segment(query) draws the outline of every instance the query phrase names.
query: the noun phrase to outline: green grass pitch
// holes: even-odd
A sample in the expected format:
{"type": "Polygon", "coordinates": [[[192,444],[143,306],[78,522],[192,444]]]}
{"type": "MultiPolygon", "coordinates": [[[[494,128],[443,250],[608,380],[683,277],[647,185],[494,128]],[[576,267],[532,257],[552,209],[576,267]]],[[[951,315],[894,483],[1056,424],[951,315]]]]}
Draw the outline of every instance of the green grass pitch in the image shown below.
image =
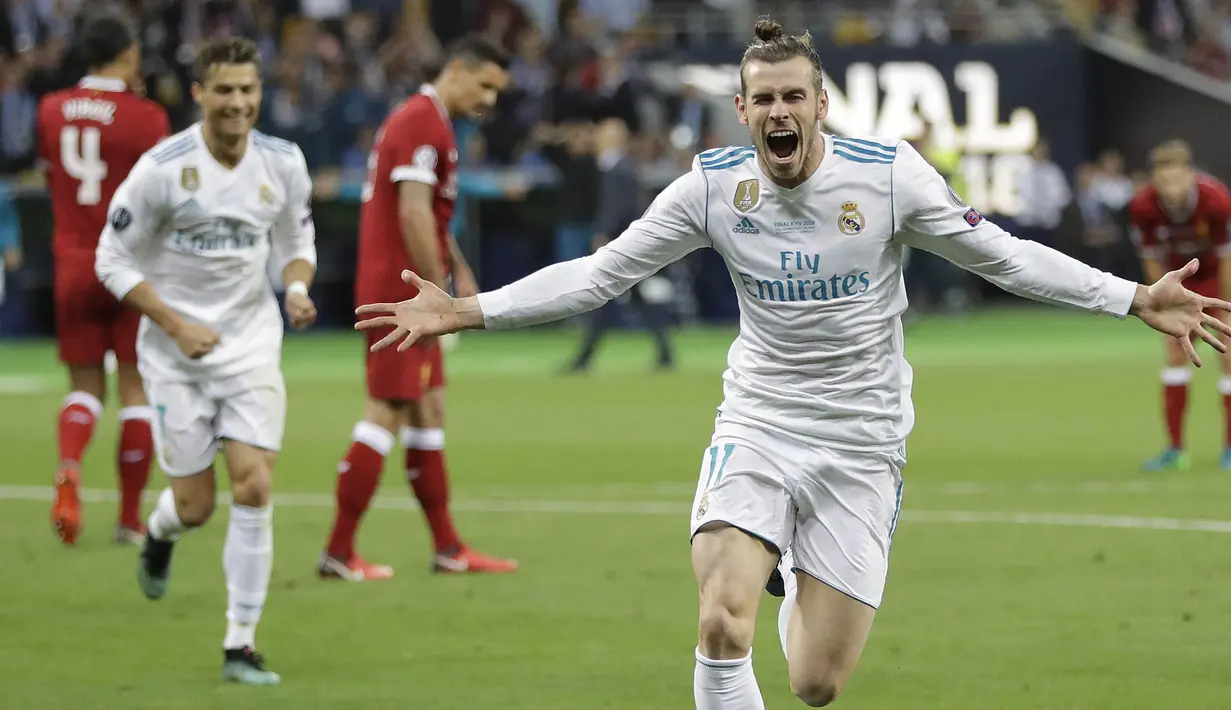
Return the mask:
{"type": "MultiPolygon", "coordinates": [[[[151,604],[135,588],[136,550],[111,545],[115,410],[100,423],[85,465],[86,486],[99,494],[86,508],[84,535],[76,549],[61,548],[49,529],[47,491],[55,464],[53,424],[64,384],[50,343],[0,345],[0,707],[19,709],[361,708],[589,710],[690,708],[696,603],[687,540],[689,504],[713,418],[731,330],[680,332],[681,370],[652,375],[650,343],[635,333],[611,341],[590,376],[557,375],[573,351],[575,333],[556,331],[466,334],[449,358],[448,451],[460,530],[477,548],[520,558],[522,572],[499,578],[432,577],[426,530],[396,464],[388,466],[377,509],[370,513],[359,544],[365,556],[397,566],[392,582],[350,585],[317,581],[313,568],[330,524],[334,472],[362,406],[361,343],[348,333],[288,337],[285,356],[290,408],[285,447],[276,476],[276,571],[257,643],[284,680],[278,688],[224,687],[218,680],[225,605],[220,555],[227,510],[179,546],[169,597],[151,604]]],[[[1225,708],[1231,616],[1231,475],[1217,471],[1223,416],[1216,391],[1217,359],[1209,349],[1190,398],[1191,473],[1149,476],[1136,467],[1162,444],[1157,381],[1163,344],[1139,323],[1024,309],[921,323],[907,334],[908,355],[916,369],[917,427],[910,441],[903,518],[896,539],[885,603],[840,707],[855,709],[1225,708]]],[[[765,597],[754,659],[768,708],[794,708],[776,635],[776,601],[765,597]]]]}

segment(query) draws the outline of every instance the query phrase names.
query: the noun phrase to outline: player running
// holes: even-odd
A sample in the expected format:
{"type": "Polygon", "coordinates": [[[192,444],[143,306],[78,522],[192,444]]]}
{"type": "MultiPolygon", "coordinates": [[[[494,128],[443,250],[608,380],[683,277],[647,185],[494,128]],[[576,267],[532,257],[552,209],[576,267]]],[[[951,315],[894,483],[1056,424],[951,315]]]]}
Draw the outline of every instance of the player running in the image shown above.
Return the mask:
{"type": "Polygon", "coordinates": [[[215,507],[214,465],[219,450],[225,456],[233,499],[222,560],[228,596],[223,678],[263,686],[280,680],[254,651],[256,628],[266,599],[272,566],[271,477],[283,436],[286,408],[284,381],[280,366],[284,322],[267,276],[267,262],[275,257],[287,290],[285,305],[293,327],[303,328],[315,321],[316,309],[307,292],[316,270],[315,232],[310,210],[311,182],[303,154],[296,144],[253,131],[262,95],[257,48],[249,39],[221,38],[203,46],[195,59],[193,93],[204,119],[143,156],[115,196],[97,254],[97,274],[109,290],[144,314],[136,348],[147,394],[158,415],[155,436],[160,465],[170,479],[149,519],[138,572],[141,589],[152,600],[166,593],[173,547],[184,531],[206,524],[215,507]]]}
{"type": "Polygon", "coordinates": [[[1123,318],[1130,314],[1185,343],[1190,360],[1199,361],[1188,338],[1201,338],[1226,350],[1204,326],[1228,333],[1231,328],[1203,312],[1205,308],[1231,309],[1231,303],[1191,293],[1179,281],[1195,272],[1196,261],[1145,288],[1086,266],[1039,244],[1016,239],[968,208],[909,143],[832,137],[817,130],[829,107],[818,60],[808,34],[786,37],[777,22],[761,20],[741,62],[742,87],[735,106],[756,147],[705,151],[625,233],[589,257],[553,265],[497,291],[454,299],[410,271],[403,277],[423,291],[413,300],[360,306],[358,330],[396,328],[372,347],[378,352],[397,341],[400,352],[421,339],[468,328],[508,328],[550,321],[597,307],[690,251],[711,246],[723,256],[739,296],[742,328],[729,353],[724,392],[712,439],[704,449],[690,521],[693,569],[700,589],[700,619],[694,681],[696,708],[746,710],[764,708],[750,658],[760,592],[778,565],[787,573],[778,626],[794,693],[812,707],[830,704],[845,685],[865,645],[885,585],[890,547],[900,508],[906,440],[914,421],[911,399],[912,370],[904,358],[900,316],[907,306],[901,267],[904,246],[935,252],[1015,294],[1123,318]]]}
{"type": "Polygon", "coordinates": [[[38,150],[46,168],[53,217],[54,291],[59,358],[68,367],[70,392],[65,399],[58,420],[59,465],[51,517],[56,533],[64,544],[74,544],[81,531],[80,483],[82,458],[90,442],[106,396],[105,356],[111,350],[118,362],[118,389],[120,430],[117,457],[120,504],[114,540],[126,543],[138,543],[144,535],[140,507],[152,460],[151,416],[138,371],[135,347],[140,314],[117,301],[99,282],[94,271],[95,251],[112,195],[142,154],[169,134],[169,120],[163,107],[132,92],[140,84],[141,52],[133,28],[118,16],[104,15],[88,23],[79,40],[90,70],[76,87],[51,93],[41,100],[37,114],[38,150]]]}
{"type": "MultiPolygon", "coordinates": [[[[393,111],[382,126],[369,161],[369,174],[361,205],[356,287],[357,302],[394,301],[415,296],[416,290],[397,277],[407,269],[443,290],[451,276],[454,293],[463,298],[479,292],[473,275],[448,229],[458,192],[458,156],[451,118],[478,116],[492,108],[507,83],[508,60],[502,51],[478,37],[463,37],[452,46],[439,77],[393,111]]],[[[394,574],[390,566],[368,563],[355,550],[356,530],[378,487],[384,462],[395,446],[395,431],[400,434],[407,478],[422,507],[434,540],[434,571],[444,573],[484,572],[503,573],[516,571],[517,562],[482,555],[462,542],[451,519],[444,451],[444,373],[441,346],[433,339],[424,339],[404,357],[392,352],[368,352],[366,363],[368,396],[363,419],[354,426],[351,446],[339,467],[336,516],[328,543],[317,567],[320,577],[353,581],[388,579],[394,574]]],[[[367,340],[369,346],[384,335],[375,334],[367,340]]]]}
{"type": "MultiPolygon", "coordinates": [[[[1198,174],[1193,165],[1191,151],[1186,142],[1175,140],[1158,145],[1150,154],[1152,181],[1137,192],[1129,207],[1132,237],[1140,256],[1147,281],[1154,284],[1166,271],[1180,268],[1189,260],[1196,259],[1199,264],[1188,286],[1199,295],[1231,299],[1231,245],[1228,234],[1231,224],[1231,194],[1223,183],[1208,175],[1198,174]]],[[[1169,439],[1167,448],[1143,464],[1146,471],[1183,470],[1189,467],[1189,457],[1184,446],[1184,423],[1191,372],[1188,368],[1186,354],[1178,341],[1167,339],[1165,367],[1162,371],[1164,417],[1169,439]]],[[[1231,356],[1222,356],[1223,375],[1217,384],[1224,404],[1225,439],[1220,468],[1231,471],[1231,356]]]]}

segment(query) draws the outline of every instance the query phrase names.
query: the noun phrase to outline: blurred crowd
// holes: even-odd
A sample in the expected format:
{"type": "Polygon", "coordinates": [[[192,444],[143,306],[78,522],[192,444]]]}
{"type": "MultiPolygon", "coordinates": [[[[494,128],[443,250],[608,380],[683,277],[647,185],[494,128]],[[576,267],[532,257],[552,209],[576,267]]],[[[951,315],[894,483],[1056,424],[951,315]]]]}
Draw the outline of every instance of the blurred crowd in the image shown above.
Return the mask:
{"type": "Polygon", "coordinates": [[[1231,0],[1101,0],[1097,25],[1102,32],[1145,51],[1151,51],[1171,60],[1182,63],[1210,77],[1224,81],[1231,81],[1231,0]]]}

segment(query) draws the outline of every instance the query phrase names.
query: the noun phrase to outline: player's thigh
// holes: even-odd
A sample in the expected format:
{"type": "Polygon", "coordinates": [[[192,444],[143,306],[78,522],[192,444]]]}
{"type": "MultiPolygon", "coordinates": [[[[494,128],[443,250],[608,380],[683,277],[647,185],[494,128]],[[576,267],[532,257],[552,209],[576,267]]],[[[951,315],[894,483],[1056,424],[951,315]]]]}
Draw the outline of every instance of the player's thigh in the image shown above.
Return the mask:
{"type": "Polygon", "coordinates": [[[444,427],[445,409],[445,386],[443,356],[443,349],[438,342],[424,349],[419,366],[422,387],[420,397],[410,404],[410,426],[418,428],[437,429],[444,427]]]}
{"type": "Polygon", "coordinates": [[[804,572],[797,572],[796,594],[787,632],[786,650],[791,688],[796,695],[813,705],[824,705],[833,701],[845,686],[858,663],[869,636],[876,613],[875,609],[841,592],[804,572]]]}
{"type": "Polygon", "coordinates": [[[80,255],[57,256],[55,265],[54,300],[58,353],[61,361],[71,366],[102,366],[110,339],[104,297],[110,297],[94,275],[92,258],[88,260],[80,255]]]}
{"type": "Polygon", "coordinates": [[[118,397],[122,407],[139,407],[148,405],[148,400],[145,393],[143,380],[136,364],[120,362],[117,368],[117,383],[118,397]]]}
{"type": "Polygon", "coordinates": [[[215,402],[198,383],[156,380],[145,380],[144,387],[147,399],[154,410],[155,419],[153,429],[155,447],[160,466],[169,478],[191,477],[208,470],[212,467],[219,448],[215,422],[218,411],[215,402]]]}
{"type": "MultiPolygon", "coordinates": [[[[285,429],[286,409],[286,393],[283,375],[278,366],[268,365],[241,374],[209,383],[208,391],[218,403],[217,435],[221,439],[275,455],[281,448],[285,429]]],[[[246,479],[249,472],[259,474],[266,459],[254,455],[235,462],[243,464],[239,470],[232,470],[232,481],[246,479]]],[[[267,468],[272,469],[272,459],[267,460],[271,463],[267,468]]]]}

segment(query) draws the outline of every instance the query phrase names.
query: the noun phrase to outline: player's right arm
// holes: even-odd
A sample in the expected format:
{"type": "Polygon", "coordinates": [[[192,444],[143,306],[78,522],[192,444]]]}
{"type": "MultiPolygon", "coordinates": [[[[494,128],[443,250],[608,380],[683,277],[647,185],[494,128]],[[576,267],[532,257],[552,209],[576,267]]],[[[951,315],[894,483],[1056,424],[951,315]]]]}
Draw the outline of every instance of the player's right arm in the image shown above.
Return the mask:
{"type": "Polygon", "coordinates": [[[114,195],[96,253],[95,270],[100,281],[111,293],[144,315],[173,338],[184,354],[196,359],[209,352],[218,341],[219,335],[207,327],[186,320],[163,301],[141,271],[139,255],[148,248],[164,217],[167,187],[151,158],[144,156],[138,162],[114,195]]]}
{"type": "MultiPolygon", "coordinates": [[[[695,160],[693,169],[664,189],[643,215],[614,240],[587,257],[553,264],[505,287],[470,298],[450,298],[440,289],[424,289],[418,298],[396,304],[368,304],[357,309],[357,315],[376,314],[380,316],[357,323],[358,330],[394,326],[395,330],[373,348],[384,347],[410,334],[416,339],[467,329],[505,329],[543,323],[590,311],[619,296],[638,282],[693,251],[712,245],[705,227],[705,204],[709,184],[695,160]]],[[[406,280],[417,285],[415,275],[408,275],[406,280]]],[[[412,341],[404,341],[402,350],[412,341]]]]}

